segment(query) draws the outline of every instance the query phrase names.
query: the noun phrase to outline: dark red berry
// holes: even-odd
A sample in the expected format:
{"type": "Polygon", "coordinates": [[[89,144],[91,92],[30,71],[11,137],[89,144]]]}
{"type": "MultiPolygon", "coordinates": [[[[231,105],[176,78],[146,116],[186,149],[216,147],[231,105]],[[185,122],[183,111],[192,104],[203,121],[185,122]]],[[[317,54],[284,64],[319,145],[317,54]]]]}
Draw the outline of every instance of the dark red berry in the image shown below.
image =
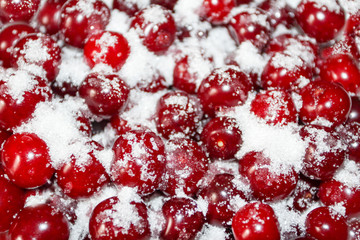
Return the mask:
{"type": "Polygon", "coordinates": [[[7,22],[16,21],[20,21],[29,22],[30,20],[34,15],[38,9],[40,4],[40,0],[23,0],[13,1],[5,0],[1,0],[0,3],[0,20],[5,23],[7,22]]]}
{"type": "Polygon", "coordinates": [[[60,16],[61,8],[67,0],[48,0],[44,2],[37,14],[37,21],[41,30],[45,30],[45,32],[52,35],[53,34],[57,34],[60,29],[60,16]]]}

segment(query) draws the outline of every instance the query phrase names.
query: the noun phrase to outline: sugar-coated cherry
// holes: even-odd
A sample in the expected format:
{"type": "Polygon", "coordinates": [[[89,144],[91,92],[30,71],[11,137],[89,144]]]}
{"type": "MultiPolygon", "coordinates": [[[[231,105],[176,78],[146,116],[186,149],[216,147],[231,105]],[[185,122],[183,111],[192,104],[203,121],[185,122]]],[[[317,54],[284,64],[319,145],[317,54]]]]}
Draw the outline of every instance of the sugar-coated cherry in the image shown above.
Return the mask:
{"type": "Polygon", "coordinates": [[[227,22],[228,21],[228,17],[231,11],[235,6],[236,4],[235,0],[221,0],[217,1],[207,0],[203,0],[202,2],[201,13],[202,17],[206,19],[208,21],[213,24],[223,24],[227,22]]]}
{"type": "Polygon", "coordinates": [[[279,224],[276,216],[273,209],[268,205],[263,203],[257,202],[247,204],[238,211],[233,218],[232,223],[232,229],[234,236],[236,240],[265,240],[263,239],[272,240],[280,240],[280,235],[279,224]]]}
{"type": "Polygon", "coordinates": [[[113,180],[117,185],[122,186],[134,187],[140,195],[146,195],[151,193],[158,189],[161,182],[165,167],[164,143],[161,138],[152,132],[148,131],[136,130],[138,131],[129,131],[118,138],[115,142],[113,147],[114,155],[114,160],[111,166],[111,175],[113,180]]]}
{"type": "Polygon", "coordinates": [[[18,186],[25,188],[34,188],[45,184],[51,178],[54,173],[54,170],[51,164],[51,160],[47,144],[43,140],[33,133],[16,133],[7,139],[3,146],[1,158],[4,169],[10,180],[18,186]]]}
{"type": "Polygon", "coordinates": [[[28,240],[32,239],[43,240],[53,239],[62,240],[68,240],[70,233],[69,224],[67,220],[63,214],[49,205],[45,204],[40,205],[27,207],[22,210],[16,217],[10,229],[9,234],[11,240],[20,239],[28,240]]]}
{"type": "Polygon", "coordinates": [[[354,13],[350,13],[349,16],[346,21],[344,29],[344,33],[349,36],[354,34],[359,30],[360,14],[360,10],[358,10],[358,11],[354,13]]]}
{"type": "Polygon", "coordinates": [[[60,17],[60,30],[62,37],[66,43],[76,47],[82,48],[84,46],[85,42],[90,35],[100,30],[104,30],[109,21],[110,17],[110,11],[106,4],[102,1],[98,0],[93,1],[91,0],[68,0],[63,6],[61,10],[60,17]]]}
{"type": "Polygon", "coordinates": [[[99,203],[94,209],[90,218],[89,226],[89,230],[92,240],[120,240],[124,239],[131,240],[140,240],[149,239],[150,233],[147,209],[144,203],[140,202],[128,202],[128,196],[124,196],[122,200],[121,195],[120,198],[116,197],[109,198],[99,203]]]}
{"type": "Polygon", "coordinates": [[[148,48],[148,50],[156,53],[160,53],[165,51],[171,46],[175,39],[176,35],[176,25],[173,17],[170,11],[164,8],[159,5],[150,5],[150,6],[136,13],[130,25],[131,28],[135,29],[143,40],[143,44],[148,48]]]}
{"type": "Polygon", "coordinates": [[[306,176],[312,179],[322,180],[326,180],[330,179],[343,162],[345,158],[345,150],[343,147],[342,142],[338,134],[330,128],[324,127],[313,126],[309,125],[304,127],[300,130],[300,135],[304,141],[308,144],[306,150],[304,158],[301,172],[306,176]]]}
{"type": "Polygon", "coordinates": [[[0,31],[0,60],[2,61],[2,65],[7,68],[11,66],[10,60],[11,58],[11,54],[13,50],[13,47],[18,40],[23,37],[31,33],[35,33],[35,29],[28,24],[21,22],[12,22],[14,23],[9,23],[3,26],[0,31]]]}
{"type": "Polygon", "coordinates": [[[292,206],[293,208],[294,209],[298,211],[303,212],[310,208],[314,203],[318,201],[318,197],[317,195],[319,187],[319,181],[313,180],[306,178],[302,175],[300,175],[300,178],[295,189],[293,194],[291,195],[294,197],[292,206]]]}
{"type": "Polygon", "coordinates": [[[91,142],[90,144],[94,146],[94,149],[87,154],[87,162],[78,162],[76,158],[74,157],[67,163],[62,166],[57,172],[57,182],[58,184],[65,194],[73,198],[86,197],[90,196],[96,192],[105,184],[109,181],[109,178],[97,155],[103,148],[102,146],[95,142],[91,142]]]}
{"type": "Polygon", "coordinates": [[[7,22],[14,21],[20,21],[29,22],[30,20],[34,15],[38,9],[40,5],[40,0],[20,0],[16,1],[8,0],[1,0],[0,3],[0,20],[5,23],[7,22]]]}
{"type": "Polygon", "coordinates": [[[269,19],[272,26],[274,28],[281,24],[285,25],[287,27],[291,27],[294,21],[294,15],[293,10],[285,3],[287,2],[276,0],[266,0],[261,3],[258,7],[269,14],[269,19]]]}
{"type": "Polygon", "coordinates": [[[128,0],[114,0],[113,3],[113,9],[116,9],[122,12],[124,12],[130,16],[134,16],[136,12],[138,12],[141,8],[145,7],[144,6],[138,3],[136,2],[138,1],[128,0]]]}
{"type": "Polygon", "coordinates": [[[164,216],[165,220],[165,225],[161,233],[160,232],[161,239],[167,240],[178,239],[184,240],[187,239],[194,239],[196,235],[202,228],[205,222],[205,219],[203,214],[200,210],[196,202],[189,198],[183,198],[175,197],[166,201],[162,207],[162,212],[164,216]]]}
{"type": "Polygon", "coordinates": [[[354,218],[349,221],[348,220],[349,234],[349,239],[347,240],[359,240],[360,238],[360,222],[358,218],[354,218]]]}
{"type": "Polygon", "coordinates": [[[342,85],[347,92],[354,94],[360,94],[360,71],[354,59],[350,55],[346,54],[338,54],[328,57],[323,63],[320,68],[320,75],[321,79],[326,81],[338,83],[342,85]]]}
{"type": "Polygon", "coordinates": [[[210,184],[206,186],[201,190],[199,194],[202,198],[208,202],[208,210],[206,215],[207,221],[213,224],[217,224],[228,225],[235,213],[231,205],[231,201],[241,199],[245,199],[245,194],[232,182],[235,178],[234,175],[225,173],[223,174],[219,174],[214,177],[210,184]]]}
{"type": "Polygon", "coordinates": [[[327,239],[340,240],[347,239],[348,233],[348,227],[345,218],[341,215],[333,210],[327,207],[320,207],[313,210],[307,215],[305,223],[307,233],[318,240],[329,240],[327,239]]]}
{"type": "Polygon", "coordinates": [[[270,26],[270,22],[266,14],[262,10],[254,8],[245,8],[231,18],[229,24],[229,29],[231,34],[236,41],[239,44],[245,41],[249,41],[255,46],[260,49],[263,49],[269,40],[270,38],[270,32],[271,28],[270,26]]]}
{"type": "Polygon", "coordinates": [[[12,224],[14,215],[16,214],[23,208],[24,202],[25,192],[20,188],[11,182],[5,177],[2,169],[0,169],[0,210],[1,214],[0,223],[0,232],[4,232],[10,229],[11,222],[12,224]]]}
{"type": "Polygon", "coordinates": [[[90,73],[80,85],[79,90],[79,95],[86,100],[85,101],[92,113],[96,115],[105,117],[109,117],[120,112],[125,106],[127,102],[129,96],[130,90],[126,83],[116,74],[90,73]]]}
{"type": "Polygon", "coordinates": [[[26,36],[20,39],[13,47],[13,52],[11,58],[11,63],[13,67],[22,68],[27,69],[27,66],[33,68],[37,66],[44,70],[46,75],[47,80],[50,82],[54,81],[59,71],[59,66],[61,62],[61,50],[57,43],[52,38],[47,35],[41,34],[37,34],[33,33],[26,36]]]}
{"type": "Polygon", "coordinates": [[[357,47],[357,45],[356,41],[354,37],[347,36],[345,35],[338,41],[332,45],[331,45],[320,50],[319,56],[321,57],[323,61],[320,61],[320,67],[324,64],[325,60],[331,57],[338,58],[340,57],[336,57],[333,55],[342,55],[347,54],[351,56],[354,60],[352,60],[352,62],[356,62],[355,60],[358,60],[360,57],[360,53],[357,47]]]}
{"type": "Polygon", "coordinates": [[[360,211],[360,191],[357,187],[349,186],[345,184],[335,180],[331,180],[321,183],[319,190],[318,195],[322,203],[327,206],[338,205],[345,207],[347,216],[352,216],[358,214],[360,211]]]}
{"type": "Polygon", "coordinates": [[[38,12],[36,18],[37,18],[37,22],[41,30],[44,30],[46,33],[51,34],[57,34],[60,29],[60,16],[61,8],[67,0],[47,0],[41,7],[38,12]]]}
{"type": "Polygon", "coordinates": [[[336,126],[343,123],[347,120],[351,107],[351,98],[343,87],[335,83],[330,82],[321,80],[311,82],[301,89],[300,93],[302,100],[303,104],[300,110],[299,114],[300,120],[306,124],[314,124],[322,126],[336,126]]]}
{"type": "Polygon", "coordinates": [[[178,0],[151,0],[150,3],[153,4],[157,4],[162,6],[170,10],[173,10],[178,0]]]}
{"type": "Polygon", "coordinates": [[[163,191],[171,195],[174,195],[178,192],[183,192],[188,195],[193,195],[198,192],[199,188],[199,181],[203,178],[205,174],[208,169],[208,160],[205,154],[199,145],[194,141],[190,139],[182,138],[176,138],[168,141],[166,148],[166,173],[164,179],[163,187],[163,191]]]}
{"type": "Polygon", "coordinates": [[[239,172],[249,180],[250,186],[253,191],[253,195],[257,198],[261,200],[271,201],[283,199],[287,197],[295,189],[298,179],[298,175],[293,168],[290,168],[285,171],[276,166],[272,166],[271,159],[267,157],[261,152],[250,152],[240,159],[239,164],[239,172]]]}
{"type": "Polygon", "coordinates": [[[202,81],[200,86],[198,90],[198,96],[203,107],[204,112],[210,116],[215,116],[216,112],[224,108],[236,106],[244,103],[247,99],[249,93],[253,88],[251,80],[245,73],[241,72],[239,68],[230,66],[228,67],[220,68],[216,69],[207,77],[202,81]]]}
{"type": "Polygon", "coordinates": [[[180,91],[174,91],[166,94],[162,96],[159,100],[157,104],[156,117],[156,126],[158,131],[163,137],[168,138],[174,135],[179,134],[183,134],[186,136],[194,136],[196,130],[199,125],[202,118],[202,114],[201,105],[198,99],[184,92],[180,91]]]}
{"type": "Polygon", "coordinates": [[[348,158],[358,163],[360,163],[360,123],[358,122],[351,122],[345,125],[345,126],[340,133],[344,140],[347,147],[346,149],[347,151],[348,158]]]}
{"type": "Polygon", "coordinates": [[[296,123],[297,121],[297,112],[294,104],[291,98],[290,94],[285,91],[279,90],[265,90],[257,93],[256,97],[254,99],[251,103],[251,111],[258,117],[264,120],[268,124],[276,124],[285,125],[291,122],[296,123]]]}
{"type": "Polygon", "coordinates": [[[163,75],[161,73],[157,72],[149,79],[143,79],[141,80],[137,83],[136,87],[142,91],[150,93],[155,93],[159,91],[163,90],[167,88],[167,84],[165,79],[163,75]]]}
{"type": "Polygon", "coordinates": [[[238,126],[235,119],[227,117],[217,117],[212,119],[205,125],[201,134],[201,139],[210,157],[216,159],[221,159],[225,160],[233,158],[240,148],[243,142],[242,137],[242,133],[238,126]]]}
{"type": "Polygon", "coordinates": [[[338,3],[337,0],[333,0],[325,2],[318,1],[314,0],[302,0],[298,6],[296,10],[296,17],[297,21],[305,33],[309,36],[315,38],[319,42],[326,42],[335,38],[339,33],[345,23],[345,15],[343,10],[338,3]]]}
{"type": "Polygon", "coordinates": [[[90,37],[86,42],[84,48],[84,58],[88,65],[92,68],[97,64],[102,63],[111,66],[115,71],[119,71],[123,65],[126,61],[130,53],[130,48],[126,39],[122,34],[114,32],[104,31],[91,35],[90,37]]]}
{"type": "Polygon", "coordinates": [[[352,103],[350,113],[348,118],[348,122],[356,122],[360,123],[360,98],[356,96],[351,97],[351,99],[352,103]]]}

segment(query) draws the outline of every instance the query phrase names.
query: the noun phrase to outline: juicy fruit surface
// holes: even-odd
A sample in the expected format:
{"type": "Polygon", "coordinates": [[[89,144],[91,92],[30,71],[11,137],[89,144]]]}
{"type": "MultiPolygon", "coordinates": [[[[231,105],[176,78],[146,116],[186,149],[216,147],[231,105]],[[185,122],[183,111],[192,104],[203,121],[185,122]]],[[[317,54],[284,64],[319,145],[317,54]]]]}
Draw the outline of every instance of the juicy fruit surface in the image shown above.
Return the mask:
{"type": "Polygon", "coordinates": [[[0,240],[37,239],[101,240],[122,239],[240,240],[317,239],[360,239],[360,81],[360,2],[352,0],[106,0],[11,0],[0,0],[0,240]]]}

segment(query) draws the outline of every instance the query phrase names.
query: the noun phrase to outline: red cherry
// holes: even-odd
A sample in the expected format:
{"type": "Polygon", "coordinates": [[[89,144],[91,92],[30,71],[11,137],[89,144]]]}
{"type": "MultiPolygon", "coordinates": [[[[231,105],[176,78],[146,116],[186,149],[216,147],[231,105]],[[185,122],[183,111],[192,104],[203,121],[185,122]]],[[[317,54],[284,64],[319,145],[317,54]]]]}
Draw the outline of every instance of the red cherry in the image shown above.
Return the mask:
{"type": "Polygon", "coordinates": [[[255,46],[260,49],[263,49],[269,40],[270,38],[270,22],[266,14],[262,10],[254,8],[246,8],[238,11],[241,11],[232,17],[229,23],[229,29],[233,37],[237,42],[239,44],[245,41],[249,41],[255,46]]]}
{"type": "Polygon", "coordinates": [[[47,144],[35,134],[29,133],[17,133],[8,138],[3,147],[2,152],[2,157],[1,159],[6,173],[12,182],[23,188],[34,188],[45,184],[51,178],[54,173],[54,168],[50,165],[51,161],[47,144]]]}
{"type": "Polygon", "coordinates": [[[196,235],[202,228],[205,222],[204,216],[197,205],[195,201],[189,198],[181,198],[175,197],[170,199],[165,202],[162,208],[162,212],[164,216],[165,220],[165,226],[160,234],[162,239],[166,240],[179,239],[194,239],[196,235]]]}
{"type": "Polygon", "coordinates": [[[261,200],[265,200],[270,201],[278,200],[286,198],[295,188],[298,180],[298,175],[295,170],[291,168],[286,171],[280,170],[278,168],[271,166],[271,160],[267,157],[261,152],[248,152],[239,162],[239,172],[249,180],[251,189],[253,190],[253,195],[257,198],[261,200]]]}
{"type": "Polygon", "coordinates": [[[167,84],[165,79],[163,75],[162,75],[158,72],[156,72],[149,81],[149,79],[144,80],[140,80],[137,84],[136,87],[142,91],[151,93],[155,93],[159,91],[163,90],[167,88],[167,84]]]}
{"type": "Polygon", "coordinates": [[[353,218],[348,222],[349,230],[349,239],[347,240],[359,240],[360,238],[360,222],[358,218],[353,218]]]}
{"type": "Polygon", "coordinates": [[[223,24],[227,22],[228,21],[228,17],[231,11],[236,5],[236,4],[235,0],[221,0],[217,1],[207,0],[203,0],[202,3],[201,13],[202,17],[206,19],[208,21],[213,24],[223,24]]]}
{"type": "Polygon", "coordinates": [[[119,71],[123,65],[126,61],[130,53],[130,48],[126,39],[123,35],[115,32],[104,31],[91,35],[85,44],[84,49],[84,56],[85,60],[92,69],[96,64],[103,63],[112,67],[115,71],[119,71]]]}
{"type": "Polygon", "coordinates": [[[142,195],[146,195],[151,193],[158,189],[161,182],[165,167],[164,144],[161,138],[154,133],[149,131],[131,131],[119,137],[115,142],[113,147],[114,155],[114,160],[111,167],[111,173],[113,181],[118,185],[123,186],[127,186],[136,188],[138,193],[142,195]]]}
{"type": "Polygon", "coordinates": [[[10,68],[5,74],[4,79],[0,81],[0,100],[1,104],[0,109],[0,126],[4,129],[11,129],[19,125],[29,119],[35,108],[38,103],[50,99],[52,95],[50,89],[45,80],[21,70],[16,71],[10,68]],[[21,83],[17,82],[21,80],[21,83]]]}
{"type": "Polygon", "coordinates": [[[360,94],[360,71],[357,64],[351,56],[347,54],[338,54],[330,57],[326,59],[320,68],[320,75],[321,79],[326,81],[339,83],[343,86],[346,91],[353,94],[360,94]]]}
{"type": "Polygon", "coordinates": [[[123,239],[132,240],[142,240],[150,238],[150,233],[147,210],[145,204],[141,202],[126,202],[126,196],[125,200],[117,197],[112,197],[103,201],[96,206],[91,215],[89,225],[89,230],[92,240],[119,240],[123,239]]]}
{"type": "Polygon", "coordinates": [[[239,68],[232,67],[220,68],[216,69],[206,78],[202,81],[198,91],[198,96],[203,107],[205,113],[210,116],[214,116],[216,112],[223,108],[236,106],[237,105],[242,104],[247,100],[248,94],[253,88],[252,83],[249,77],[244,73],[239,70],[239,68]]]}
{"type": "Polygon", "coordinates": [[[263,239],[272,240],[280,240],[280,236],[279,225],[277,218],[273,210],[269,205],[263,203],[257,202],[247,204],[238,211],[233,218],[232,225],[232,230],[234,234],[236,240],[265,240],[263,239]]]}
{"type": "Polygon", "coordinates": [[[338,134],[330,129],[330,128],[314,126],[304,126],[300,131],[300,135],[304,141],[308,143],[303,162],[303,166],[301,171],[304,175],[313,179],[324,180],[330,179],[343,162],[345,158],[345,151],[342,146],[342,143],[338,134]]]}
{"type": "Polygon", "coordinates": [[[218,158],[226,160],[234,158],[235,155],[239,150],[243,142],[242,137],[242,132],[236,124],[236,120],[232,118],[224,117],[217,117],[212,119],[205,125],[201,134],[201,139],[209,154],[210,158],[218,158]]]}
{"type": "Polygon", "coordinates": [[[163,189],[165,192],[171,195],[174,195],[178,192],[184,191],[183,192],[188,195],[194,195],[199,189],[199,183],[204,176],[208,168],[208,160],[205,154],[202,150],[200,146],[194,141],[189,139],[181,138],[176,138],[168,141],[166,148],[167,153],[166,160],[166,172],[163,189]]]}
{"type": "Polygon", "coordinates": [[[14,215],[16,214],[23,208],[25,192],[21,189],[12,183],[8,180],[6,178],[3,173],[2,169],[0,169],[0,211],[2,215],[0,219],[0,232],[8,231],[13,220],[14,215]]]}
{"type": "Polygon", "coordinates": [[[287,27],[291,27],[294,21],[294,14],[292,9],[288,6],[286,2],[281,1],[277,0],[264,0],[258,7],[269,14],[269,19],[271,24],[273,28],[276,28],[279,24],[283,24],[287,27]]]}
{"type": "Polygon", "coordinates": [[[157,105],[156,116],[156,126],[158,131],[163,137],[168,138],[174,135],[179,134],[183,134],[186,136],[194,136],[196,130],[199,125],[202,118],[202,112],[200,103],[198,99],[184,92],[178,91],[173,91],[175,92],[170,92],[162,96],[159,100],[157,105]]]}
{"type": "Polygon", "coordinates": [[[40,29],[44,29],[46,33],[51,34],[56,34],[60,29],[60,14],[61,8],[67,0],[47,0],[41,7],[37,14],[37,21],[39,25],[40,29]]]}
{"type": "Polygon", "coordinates": [[[345,125],[345,126],[341,133],[344,139],[347,147],[346,151],[347,149],[348,158],[358,163],[360,163],[360,123],[356,122],[352,122],[345,125]]]}
{"type": "Polygon", "coordinates": [[[40,4],[40,0],[23,0],[17,1],[1,0],[0,3],[0,20],[5,23],[7,22],[14,21],[20,21],[29,22],[30,20],[38,9],[40,4]]]}
{"type": "Polygon", "coordinates": [[[349,36],[349,35],[354,35],[359,28],[360,16],[360,10],[355,13],[351,14],[350,12],[349,16],[346,21],[344,29],[344,33],[349,36]]]}
{"type": "Polygon", "coordinates": [[[318,195],[317,197],[319,186],[319,181],[313,180],[306,178],[301,175],[300,174],[300,178],[295,189],[293,194],[292,195],[294,196],[292,208],[298,211],[303,212],[313,206],[314,203],[318,201],[318,195]]]}
{"type": "MultiPolygon", "coordinates": [[[[2,129],[0,129],[0,149],[1,149],[4,142],[10,137],[12,133],[2,129]]],[[[1,170],[0,173],[1,175],[1,170]]]]}
{"type": "Polygon", "coordinates": [[[59,71],[59,66],[61,62],[61,50],[57,43],[50,37],[46,35],[33,33],[35,34],[30,34],[20,39],[14,46],[14,50],[12,54],[11,61],[12,66],[26,69],[27,65],[33,68],[32,65],[41,67],[45,71],[47,80],[50,82],[54,81],[59,71]]]}
{"type": "Polygon", "coordinates": [[[143,44],[148,48],[148,50],[156,53],[160,53],[167,50],[171,46],[175,39],[176,35],[176,25],[173,17],[170,11],[158,5],[150,5],[150,6],[136,13],[130,25],[130,27],[136,30],[136,31],[143,40],[143,44]]]}
{"type": "Polygon", "coordinates": [[[303,103],[299,113],[300,119],[306,124],[313,124],[327,126],[336,126],[343,123],[347,120],[351,107],[351,100],[347,92],[340,85],[333,83],[321,80],[317,81],[311,82],[301,89],[300,93],[303,103]]]}
{"type": "Polygon", "coordinates": [[[297,122],[297,112],[294,104],[289,93],[281,90],[266,90],[258,92],[251,104],[251,111],[258,117],[264,120],[267,124],[271,124],[275,125],[276,124],[285,125],[291,122],[297,122]]]}
{"type": "Polygon", "coordinates": [[[150,0],[151,4],[157,4],[162,6],[170,10],[173,10],[178,0],[150,0]]]}
{"type": "Polygon", "coordinates": [[[236,186],[232,181],[236,178],[233,175],[224,173],[225,174],[219,174],[214,177],[210,184],[206,186],[201,190],[199,194],[202,198],[208,202],[207,221],[213,224],[219,224],[228,225],[235,213],[231,205],[231,201],[241,199],[245,199],[244,193],[239,189],[236,186]]]}
{"type": "Polygon", "coordinates": [[[298,6],[296,10],[296,17],[297,21],[305,33],[311,37],[315,38],[319,42],[326,42],[335,38],[343,27],[345,23],[345,15],[343,10],[338,3],[337,0],[333,0],[325,2],[323,2],[312,0],[302,0],[298,6]]]}
{"type": "Polygon", "coordinates": [[[327,239],[340,240],[347,239],[348,233],[348,227],[344,217],[327,207],[320,207],[313,210],[307,215],[305,223],[307,233],[318,240],[329,240],[327,239]]]}
{"type": "Polygon", "coordinates": [[[340,205],[345,207],[346,211],[346,215],[349,216],[360,213],[360,189],[353,187],[347,185],[335,180],[331,180],[329,181],[323,182],[320,186],[318,195],[322,203],[327,206],[336,205],[340,205]]]}
{"type": "Polygon", "coordinates": [[[348,119],[348,121],[349,123],[354,122],[359,122],[360,124],[360,98],[359,98],[356,96],[350,98],[352,103],[350,113],[348,119]]]}
{"type": "Polygon", "coordinates": [[[86,197],[90,196],[96,192],[104,185],[110,180],[104,168],[96,155],[99,151],[103,150],[102,146],[95,142],[90,143],[96,148],[88,153],[88,158],[86,162],[80,163],[74,158],[69,162],[63,165],[60,170],[57,171],[57,182],[65,194],[73,198],[86,197]]]}
{"type": "Polygon", "coordinates": [[[68,0],[63,6],[60,14],[61,18],[60,23],[60,30],[62,37],[66,43],[76,47],[82,48],[84,45],[87,38],[92,34],[100,30],[104,30],[109,21],[110,17],[110,11],[106,4],[102,1],[98,0],[90,1],[92,0],[68,0]]]}
{"type": "Polygon", "coordinates": [[[127,120],[126,120],[122,118],[118,115],[115,115],[111,117],[110,122],[110,126],[115,130],[116,134],[117,135],[119,136],[124,134],[132,129],[129,125],[127,120]]]}
{"type": "Polygon", "coordinates": [[[297,55],[294,55],[290,52],[285,51],[283,52],[279,52],[273,55],[268,62],[264,68],[261,76],[261,80],[262,84],[265,89],[272,88],[278,88],[286,90],[296,90],[301,84],[302,79],[312,79],[312,68],[308,65],[304,59],[297,55]]]}
{"type": "Polygon", "coordinates": [[[12,50],[13,52],[13,47],[18,40],[23,37],[31,33],[35,33],[35,29],[29,25],[25,23],[19,22],[13,22],[15,23],[10,23],[3,26],[0,32],[0,60],[2,61],[2,65],[7,68],[11,66],[10,62],[11,56],[12,50]]]}
{"type": "Polygon", "coordinates": [[[354,38],[352,37],[347,36],[343,36],[343,38],[334,44],[322,49],[320,53],[319,54],[322,59],[320,66],[321,67],[324,61],[329,58],[334,56],[335,57],[334,55],[342,55],[347,54],[351,56],[350,58],[351,60],[351,57],[355,59],[350,62],[360,58],[360,53],[357,47],[357,44],[354,38]]]}
{"type": "Polygon", "coordinates": [[[67,240],[69,237],[70,233],[68,221],[66,219],[63,214],[50,206],[45,204],[42,204],[37,206],[24,208],[17,216],[12,225],[9,232],[10,239],[29,239],[46,240],[50,239],[67,240]]]}
{"type": "Polygon", "coordinates": [[[113,3],[113,9],[116,9],[120,11],[124,12],[130,16],[134,16],[136,12],[138,12],[141,8],[145,7],[144,4],[138,3],[136,2],[138,1],[128,0],[114,0],[113,3]]]}
{"type": "Polygon", "coordinates": [[[99,116],[109,117],[120,112],[125,106],[127,102],[130,90],[126,83],[117,75],[113,74],[91,73],[85,79],[81,84],[79,88],[79,95],[86,100],[85,101],[92,113],[99,116]]]}

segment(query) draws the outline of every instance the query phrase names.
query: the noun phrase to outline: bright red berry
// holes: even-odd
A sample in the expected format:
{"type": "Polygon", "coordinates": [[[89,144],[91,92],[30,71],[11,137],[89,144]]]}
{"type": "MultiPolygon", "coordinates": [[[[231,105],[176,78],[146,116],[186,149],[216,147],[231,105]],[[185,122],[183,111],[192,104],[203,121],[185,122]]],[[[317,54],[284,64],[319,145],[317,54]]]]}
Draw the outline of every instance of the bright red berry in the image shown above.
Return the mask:
{"type": "Polygon", "coordinates": [[[231,11],[236,5],[236,4],[235,0],[221,0],[217,1],[207,0],[203,0],[202,6],[201,9],[201,14],[203,18],[204,18],[208,21],[213,24],[223,24],[227,22],[228,21],[228,17],[231,11]]]}
{"type": "Polygon", "coordinates": [[[52,35],[53,34],[57,34],[60,29],[60,16],[61,8],[67,0],[47,0],[41,7],[37,14],[37,21],[41,30],[45,30],[45,32],[52,35]]]}
{"type": "Polygon", "coordinates": [[[7,22],[16,21],[20,21],[29,22],[30,20],[34,15],[38,9],[40,5],[40,0],[21,0],[17,1],[1,0],[0,3],[0,20],[5,23],[7,22]]]}

